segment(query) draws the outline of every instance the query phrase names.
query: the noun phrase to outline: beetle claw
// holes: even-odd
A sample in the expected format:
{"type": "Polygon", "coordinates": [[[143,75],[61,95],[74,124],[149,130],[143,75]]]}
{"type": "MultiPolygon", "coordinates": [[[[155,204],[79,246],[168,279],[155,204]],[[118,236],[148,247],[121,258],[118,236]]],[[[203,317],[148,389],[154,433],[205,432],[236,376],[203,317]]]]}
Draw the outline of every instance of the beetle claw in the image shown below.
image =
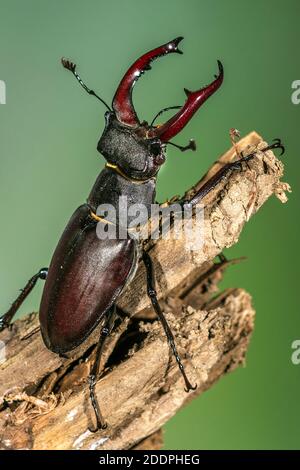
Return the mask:
{"type": "Polygon", "coordinates": [[[99,431],[107,429],[107,423],[101,423],[97,422],[97,425],[93,429],[89,427],[88,429],[91,433],[95,433],[99,431]]]}
{"type": "Polygon", "coordinates": [[[196,383],[193,387],[190,383],[184,388],[185,392],[189,393],[191,391],[195,391],[197,389],[197,385],[196,383]]]}
{"type": "Polygon", "coordinates": [[[273,144],[270,145],[264,149],[262,150],[265,151],[273,149],[280,148],[281,150],[280,156],[282,156],[285,152],[285,148],[281,142],[281,140],[280,138],[277,138],[273,139],[273,144]]]}
{"type": "Polygon", "coordinates": [[[97,428],[93,429],[89,427],[88,426],[88,431],[91,433],[96,433],[98,429],[97,428]]]}

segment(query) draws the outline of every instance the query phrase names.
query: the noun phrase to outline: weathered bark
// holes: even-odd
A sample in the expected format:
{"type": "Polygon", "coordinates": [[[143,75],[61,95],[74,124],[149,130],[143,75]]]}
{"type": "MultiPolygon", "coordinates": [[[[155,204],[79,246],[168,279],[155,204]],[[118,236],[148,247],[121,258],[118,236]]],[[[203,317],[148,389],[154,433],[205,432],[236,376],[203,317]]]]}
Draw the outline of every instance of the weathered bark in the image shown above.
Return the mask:
{"type": "MultiPolygon", "coordinates": [[[[229,290],[213,298],[227,262],[213,263],[214,258],[224,249],[236,243],[243,226],[268,198],[274,193],[285,203],[286,199],[284,191],[290,188],[279,180],[283,173],[283,166],[270,150],[264,154],[258,150],[266,145],[254,131],[239,142],[239,150],[249,153],[257,149],[256,158],[241,171],[235,171],[205,198],[204,220],[195,228],[202,237],[202,246],[196,251],[191,251],[184,240],[160,240],[149,245],[156,270],[158,295],[173,331],[189,377],[198,387],[196,391],[188,394],[184,391],[183,381],[169,350],[161,325],[154,318],[145,289],[145,269],[140,265],[134,280],[122,295],[118,303],[127,315],[116,327],[107,343],[101,369],[102,375],[96,386],[96,392],[108,425],[107,429],[93,434],[88,431],[94,418],[87,392],[86,381],[94,355],[99,329],[79,348],[67,358],[61,358],[45,348],[41,339],[37,315],[31,315],[0,334],[4,356],[1,364],[0,403],[2,407],[0,418],[1,448],[60,449],[101,449],[158,448],[161,437],[156,432],[186,403],[208,388],[223,375],[243,363],[253,327],[254,314],[249,294],[240,289],[229,290]]],[[[234,159],[234,148],[224,154],[195,188],[200,186],[225,163],[234,159]]]]}

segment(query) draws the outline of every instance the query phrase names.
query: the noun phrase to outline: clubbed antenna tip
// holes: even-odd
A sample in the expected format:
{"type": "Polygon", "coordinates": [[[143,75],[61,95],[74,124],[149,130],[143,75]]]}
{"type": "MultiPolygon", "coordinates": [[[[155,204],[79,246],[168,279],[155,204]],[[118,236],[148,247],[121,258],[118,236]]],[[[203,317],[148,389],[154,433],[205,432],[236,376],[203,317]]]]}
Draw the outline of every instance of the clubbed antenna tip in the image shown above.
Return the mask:
{"type": "Polygon", "coordinates": [[[87,93],[94,96],[100,101],[101,101],[108,110],[111,111],[110,107],[109,107],[105,101],[92,90],[86,86],[86,85],[82,80],[76,71],[76,64],[71,61],[70,60],[65,58],[61,58],[61,62],[63,66],[63,67],[72,72],[75,77],[83,88],[87,93]]]}
{"type": "Polygon", "coordinates": [[[76,64],[71,61],[70,60],[65,58],[61,58],[61,62],[64,68],[65,68],[73,73],[74,73],[76,68],[76,64]]]}

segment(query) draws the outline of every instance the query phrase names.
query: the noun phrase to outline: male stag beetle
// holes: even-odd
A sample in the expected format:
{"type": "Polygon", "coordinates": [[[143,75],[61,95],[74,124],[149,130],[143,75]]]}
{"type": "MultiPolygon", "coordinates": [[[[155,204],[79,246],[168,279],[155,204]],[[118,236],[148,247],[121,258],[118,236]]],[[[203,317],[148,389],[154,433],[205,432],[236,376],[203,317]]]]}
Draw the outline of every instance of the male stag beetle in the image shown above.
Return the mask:
{"type": "MultiPolygon", "coordinates": [[[[43,268],[32,277],[6,314],[0,318],[0,329],[8,326],[17,310],[39,279],[46,280],[41,301],[39,313],[41,333],[46,346],[52,351],[61,355],[72,350],[83,342],[101,321],[102,326],[95,360],[89,378],[90,395],[96,418],[96,430],[106,427],[95,393],[95,388],[104,341],[112,329],[117,309],[116,302],[121,293],[133,278],[140,258],[144,263],[147,275],[147,292],[153,307],[161,322],[185,383],[186,391],[195,389],[186,376],[184,367],[177,351],[173,335],[158,302],[155,287],[154,269],[150,255],[134,237],[99,240],[95,228],[98,223],[105,222],[96,213],[99,205],[109,203],[117,209],[120,196],[126,196],[131,203],[143,203],[149,210],[155,200],[156,180],[157,174],[165,159],[166,144],[173,144],[181,150],[196,149],[193,140],[185,148],[174,144],[169,141],[180,132],[203,103],[219,89],[223,81],[223,65],[218,61],[219,72],[212,83],[194,92],[185,89],[187,99],[182,107],[176,106],[164,109],[158,113],[150,125],[138,119],[132,101],[132,90],[139,77],[147,70],[154,59],[170,53],[182,53],[177,46],[183,38],[179,37],[141,56],[128,70],[121,81],[112,101],[112,109],[92,90],[87,87],[76,72],[76,64],[62,58],[62,66],[71,71],[85,91],[99,99],[109,109],[105,114],[105,128],[96,148],[106,158],[106,165],[99,175],[85,204],[76,209],[63,233],[52,258],[49,269],[43,268]],[[167,109],[179,109],[177,113],[161,126],[154,126],[155,118],[167,109]]],[[[194,206],[232,170],[240,169],[243,161],[248,162],[255,154],[251,154],[223,167],[190,198],[183,198],[178,202],[183,209],[185,205],[194,206]]],[[[282,147],[280,141],[264,149],[282,147]]],[[[121,215],[117,213],[117,224],[121,215]]]]}

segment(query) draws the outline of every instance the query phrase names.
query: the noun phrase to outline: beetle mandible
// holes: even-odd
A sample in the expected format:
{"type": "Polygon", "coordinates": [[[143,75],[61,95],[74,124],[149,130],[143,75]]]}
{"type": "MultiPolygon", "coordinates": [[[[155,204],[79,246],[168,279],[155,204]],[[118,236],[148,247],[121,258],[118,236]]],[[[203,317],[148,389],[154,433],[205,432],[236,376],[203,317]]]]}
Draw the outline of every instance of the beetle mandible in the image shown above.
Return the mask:
{"type": "MultiPolygon", "coordinates": [[[[147,292],[153,307],[161,322],[185,383],[186,391],[195,389],[186,376],[185,370],[176,348],[174,337],[157,299],[154,268],[150,255],[137,240],[132,237],[101,240],[97,237],[95,227],[102,220],[97,214],[97,207],[105,202],[113,205],[117,211],[117,225],[119,220],[118,203],[120,196],[126,196],[131,203],[142,203],[149,209],[155,200],[156,176],[166,157],[166,144],[173,144],[182,151],[189,149],[195,150],[194,140],[183,148],[169,141],[181,131],[201,105],[222,85],[224,73],[222,63],[218,61],[218,74],[210,84],[194,92],[185,89],[187,98],[183,106],[174,106],[160,110],[150,125],[138,119],[132,101],[132,90],[139,77],[147,70],[154,59],[172,53],[182,53],[177,46],[183,37],[179,37],[141,56],[128,70],[121,81],[112,101],[112,109],[92,90],[87,87],[76,71],[76,64],[63,58],[62,65],[72,72],[85,91],[99,99],[106,107],[104,131],[96,147],[106,160],[106,165],[99,175],[90,193],[86,203],[77,208],[67,225],[55,250],[49,268],[42,268],[30,279],[7,313],[0,318],[0,328],[8,327],[17,310],[33,288],[38,279],[46,280],[42,296],[39,313],[41,332],[45,345],[52,351],[61,355],[72,350],[81,344],[102,321],[101,331],[95,359],[89,378],[90,395],[96,418],[96,430],[106,427],[95,393],[95,386],[99,370],[99,364],[104,342],[112,329],[116,313],[116,301],[124,289],[134,277],[139,260],[144,261],[147,278],[147,292]],[[155,126],[154,121],[164,111],[178,108],[177,113],[161,126],[155,126]]],[[[251,154],[224,166],[191,197],[179,199],[179,205],[183,208],[188,205],[193,207],[231,171],[241,169],[242,162],[248,162],[255,154],[251,154]]],[[[279,139],[264,149],[283,147],[279,139]]]]}

